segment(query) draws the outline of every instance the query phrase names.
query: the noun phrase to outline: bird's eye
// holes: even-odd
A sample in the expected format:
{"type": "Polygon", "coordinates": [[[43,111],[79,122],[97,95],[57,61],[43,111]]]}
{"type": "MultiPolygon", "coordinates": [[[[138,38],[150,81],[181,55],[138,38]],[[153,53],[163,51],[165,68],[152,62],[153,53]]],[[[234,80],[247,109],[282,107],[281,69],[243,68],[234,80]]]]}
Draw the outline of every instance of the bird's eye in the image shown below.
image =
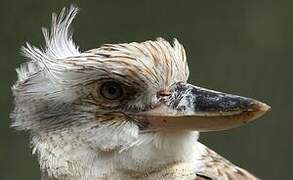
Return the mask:
{"type": "Polygon", "coordinates": [[[102,84],[100,91],[101,95],[105,98],[111,100],[116,100],[120,98],[121,96],[122,98],[123,93],[124,93],[122,88],[120,84],[116,82],[104,82],[106,83],[102,84]]]}

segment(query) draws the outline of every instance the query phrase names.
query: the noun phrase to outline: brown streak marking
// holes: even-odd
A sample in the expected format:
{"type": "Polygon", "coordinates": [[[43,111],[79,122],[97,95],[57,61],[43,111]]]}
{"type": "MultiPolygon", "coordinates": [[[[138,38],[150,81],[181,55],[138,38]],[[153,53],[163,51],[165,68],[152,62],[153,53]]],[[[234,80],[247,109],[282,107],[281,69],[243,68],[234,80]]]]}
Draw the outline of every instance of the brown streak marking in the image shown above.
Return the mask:
{"type": "MultiPolygon", "coordinates": [[[[133,79],[134,77],[138,77],[136,78],[141,81],[143,84],[147,85],[147,84],[143,79],[139,78],[139,74],[138,76],[137,72],[133,71],[132,69],[129,68],[125,70],[128,70],[128,76],[132,78],[133,79]]],[[[131,65],[131,64],[128,63],[123,61],[118,62],[122,64],[123,64],[127,67],[131,65]]],[[[107,61],[108,63],[111,62],[109,63],[114,62],[116,63],[116,61],[109,60],[107,61]]],[[[135,68],[139,71],[138,72],[141,70],[138,68],[135,68]]],[[[136,67],[135,65],[134,67],[136,67]]]]}
{"type": "MultiPolygon", "coordinates": [[[[140,51],[145,57],[149,57],[149,54],[146,54],[141,48],[137,47],[137,46],[142,44],[133,43],[129,44],[133,46],[131,47],[134,47],[140,51]]],[[[152,60],[154,60],[155,59],[152,53],[151,52],[151,50],[147,47],[147,43],[145,43],[141,46],[145,48],[146,48],[147,51],[150,52],[150,56],[151,54],[152,58],[150,58],[154,63],[156,66],[156,62],[152,60]]],[[[143,63],[142,63],[146,69],[148,69],[149,72],[148,72],[150,75],[153,74],[152,70],[143,63]]],[[[157,78],[157,76],[153,75],[155,76],[151,76],[155,78],[156,82],[160,82],[159,81],[157,78]]],[[[150,80],[149,77],[148,79],[150,80]]]]}
{"type": "MultiPolygon", "coordinates": [[[[152,48],[155,52],[156,50],[156,52],[157,53],[152,55],[156,58],[153,59],[158,62],[160,62],[160,59],[156,54],[159,54],[159,48],[154,45],[152,41],[150,41],[149,44],[152,48]]],[[[153,53],[153,51],[150,52],[153,53]]]]}
{"type": "Polygon", "coordinates": [[[135,48],[140,52],[142,52],[140,53],[144,55],[145,56],[149,56],[146,54],[145,53],[141,48],[137,47],[142,45],[141,44],[135,43],[131,43],[128,45],[130,45],[135,48]]]}
{"type": "Polygon", "coordinates": [[[122,56],[124,55],[117,55],[119,56],[115,55],[111,57],[116,58],[118,58],[127,59],[135,61],[137,61],[137,59],[131,56],[126,55],[122,56]]]}
{"type": "MultiPolygon", "coordinates": [[[[169,82],[170,66],[169,62],[170,62],[171,56],[169,56],[170,59],[168,59],[166,55],[168,53],[166,53],[161,45],[161,44],[158,43],[160,42],[155,41],[157,42],[155,42],[158,47],[159,50],[160,48],[160,51],[163,55],[165,64],[167,65],[166,71],[167,71],[166,81],[164,82],[169,82]]],[[[164,47],[167,49],[168,51],[168,47],[164,47]]],[[[162,43],[163,47],[164,45],[164,43],[162,43]]],[[[171,53],[169,50],[169,54],[171,53]]]]}
{"type": "MultiPolygon", "coordinates": [[[[155,66],[158,65],[158,61],[157,63],[156,58],[152,52],[152,51],[149,46],[151,44],[149,44],[145,42],[144,45],[144,46],[149,53],[150,54],[145,56],[149,57],[149,55],[151,55],[150,59],[151,59],[155,66]]],[[[150,73],[154,75],[152,77],[156,78],[155,79],[155,82],[158,86],[159,84],[158,83],[160,82],[156,74],[152,73],[150,73]]]]}
{"type": "Polygon", "coordinates": [[[156,60],[156,56],[153,54],[152,49],[151,50],[149,46],[152,46],[150,44],[146,42],[145,44],[145,48],[147,49],[151,56],[152,61],[153,59],[154,65],[157,65],[158,63],[156,60]]]}
{"type": "MultiPolygon", "coordinates": [[[[169,61],[167,62],[172,62],[174,61],[170,61],[173,57],[174,59],[174,49],[170,44],[165,41],[159,41],[163,43],[161,44],[167,49],[168,53],[164,53],[164,56],[167,54],[169,58],[169,61]]],[[[167,66],[168,66],[168,70],[169,70],[171,71],[168,71],[168,73],[170,76],[171,77],[172,77],[173,69],[172,67],[171,69],[171,64],[166,62],[167,66]]],[[[176,65],[178,68],[177,64],[176,62],[176,65]]],[[[167,76],[168,77],[169,79],[169,76],[167,76]]],[[[168,59],[167,57],[166,59],[168,59]]],[[[179,72],[179,69],[178,70],[179,72]]]]}
{"type": "MultiPolygon", "coordinates": [[[[149,44],[157,53],[158,55],[158,48],[152,44],[152,41],[150,41],[149,44]]],[[[154,59],[155,64],[156,64],[157,66],[160,61],[159,57],[156,56],[154,59]]],[[[163,76],[160,76],[162,81],[163,81],[165,80],[161,77],[163,76]]],[[[158,78],[158,82],[161,82],[159,80],[158,78]]]]}

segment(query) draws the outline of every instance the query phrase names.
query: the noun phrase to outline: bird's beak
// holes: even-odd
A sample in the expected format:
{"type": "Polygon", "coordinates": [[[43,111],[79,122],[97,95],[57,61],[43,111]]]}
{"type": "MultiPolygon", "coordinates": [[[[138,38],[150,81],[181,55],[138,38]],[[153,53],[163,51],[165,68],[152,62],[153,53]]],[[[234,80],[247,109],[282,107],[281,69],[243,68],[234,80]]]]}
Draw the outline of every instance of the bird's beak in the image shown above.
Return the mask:
{"type": "Polygon", "coordinates": [[[151,131],[175,129],[205,131],[211,131],[224,130],[239,126],[249,122],[261,116],[270,109],[270,106],[256,100],[239,96],[218,92],[198,87],[185,83],[177,83],[171,87],[169,93],[160,95],[158,95],[160,102],[154,108],[136,115],[136,119],[140,122],[142,130],[151,131]]]}

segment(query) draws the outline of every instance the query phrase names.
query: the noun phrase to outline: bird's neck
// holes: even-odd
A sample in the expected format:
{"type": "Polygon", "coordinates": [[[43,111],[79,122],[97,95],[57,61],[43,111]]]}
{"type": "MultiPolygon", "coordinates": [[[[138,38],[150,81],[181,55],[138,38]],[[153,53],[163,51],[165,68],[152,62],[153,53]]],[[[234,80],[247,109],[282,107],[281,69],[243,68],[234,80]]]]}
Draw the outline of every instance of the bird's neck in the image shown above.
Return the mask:
{"type": "Polygon", "coordinates": [[[85,146],[82,139],[75,137],[56,134],[48,136],[34,137],[32,141],[35,147],[33,151],[38,153],[41,169],[46,172],[49,176],[60,177],[69,177],[69,179],[94,179],[104,177],[129,177],[144,176],[151,173],[154,175],[158,175],[166,171],[169,171],[170,175],[176,173],[180,169],[184,168],[183,172],[190,170],[189,172],[195,172],[202,167],[202,165],[199,160],[203,151],[201,144],[197,142],[198,136],[198,132],[189,132],[164,132],[147,135],[149,136],[154,136],[151,141],[136,145],[125,150],[116,150],[102,151],[85,146]]]}
{"type": "Polygon", "coordinates": [[[126,171],[117,171],[108,176],[105,176],[105,178],[110,179],[125,179],[129,180],[142,179],[150,180],[157,179],[172,179],[177,180],[182,179],[183,176],[185,180],[186,179],[196,179],[197,175],[196,174],[196,169],[194,169],[194,165],[192,163],[176,162],[178,163],[173,163],[167,164],[151,171],[146,172],[126,171]]]}

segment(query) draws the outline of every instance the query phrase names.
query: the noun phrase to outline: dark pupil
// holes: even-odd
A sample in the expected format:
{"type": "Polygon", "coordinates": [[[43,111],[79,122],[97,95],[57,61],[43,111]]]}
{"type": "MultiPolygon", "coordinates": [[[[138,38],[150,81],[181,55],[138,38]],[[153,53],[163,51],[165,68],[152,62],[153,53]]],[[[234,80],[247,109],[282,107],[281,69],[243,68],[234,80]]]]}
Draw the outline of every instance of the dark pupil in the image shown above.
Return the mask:
{"type": "Polygon", "coordinates": [[[117,92],[117,88],[112,86],[108,88],[108,93],[112,95],[115,95],[117,92]]]}
{"type": "Polygon", "coordinates": [[[112,82],[107,82],[103,84],[101,88],[101,92],[100,92],[102,96],[108,99],[112,100],[117,99],[121,97],[123,92],[121,87],[118,83],[112,82]]]}

